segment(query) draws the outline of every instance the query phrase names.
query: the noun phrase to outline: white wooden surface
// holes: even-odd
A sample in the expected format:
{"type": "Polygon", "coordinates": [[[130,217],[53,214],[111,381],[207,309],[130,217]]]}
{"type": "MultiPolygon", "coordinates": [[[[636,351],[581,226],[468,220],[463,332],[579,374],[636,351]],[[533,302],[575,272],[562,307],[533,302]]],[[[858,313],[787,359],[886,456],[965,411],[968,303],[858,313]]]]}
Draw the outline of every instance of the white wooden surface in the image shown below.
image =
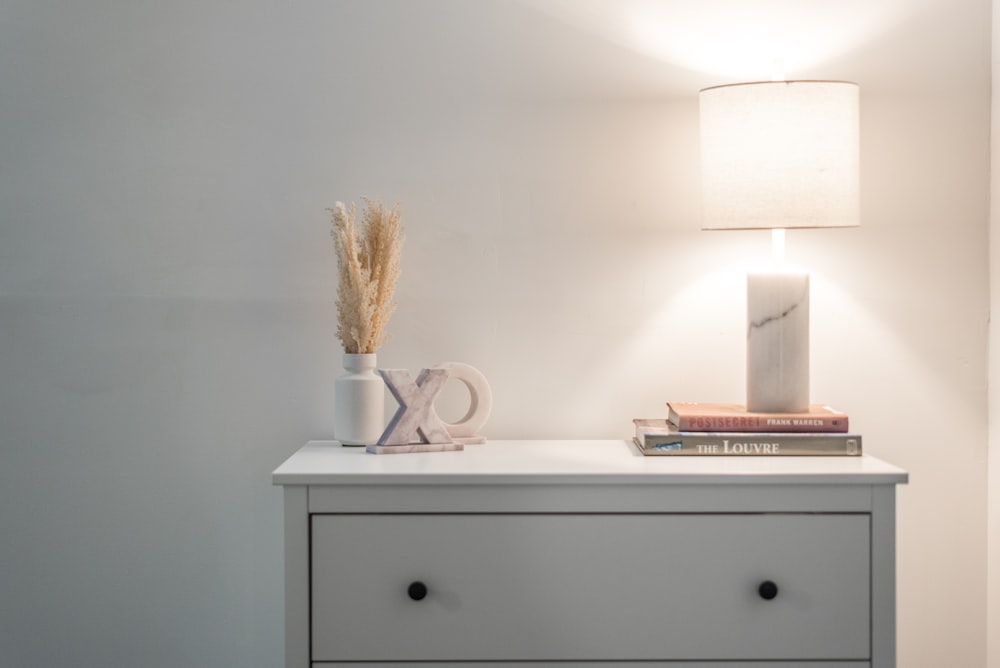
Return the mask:
{"type": "Polygon", "coordinates": [[[559,661],[696,659],[737,660],[867,659],[870,647],[869,600],[869,516],[861,514],[632,514],[482,515],[314,515],[312,537],[313,657],[322,660],[546,660],[559,661]],[[415,602],[406,595],[409,583],[422,581],[429,590],[425,599],[415,602]],[[768,579],[780,588],[774,600],[762,600],[756,589],[768,579]]]}
{"type": "Polygon", "coordinates": [[[275,484],[346,485],[388,482],[420,485],[513,483],[548,484],[711,484],[896,484],[906,482],[907,472],[870,456],[850,457],[654,457],[641,455],[629,441],[490,441],[485,444],[468,446],[463,452],[380,457],[352,448],[344,448],[335,441],[311,441],[272,473],[275,484]]]}
{"type": "MultiPolygon", "coordinates": [[[[870,660],[842,654],[820,665],[832,668],[893,668],[895,664],[895,552],[894,485],[907,482],[907,472],[872,457],[774,458],[644,458],[626,441],[495,441],[456,453],[411,454],[383,458],[331,442],[318,441],[307,444],[273,473],[274,483],[291,486],[286,494],[286,599],[288,639],[287,668],[348,666],[364,657],[377,667],[387,654],[337,655],[347,663],[320,663],[331,657],[310,653],[311,640],[322,653],[333,647],[310,635],[309,615],[323,622],[330,614],[365,617],[379,607],[377,591],[365,604],[351,605],[345,597],[320,592],[311,610],[310,591],[302,586],[311,576],[313,596],[345,576],[360,588],[376,587],[389,566],[379,567],[379,555],[396,554],[394,568],[400,568],[408,541],[400,536],[438,514],[463,516],[478,527],[483,517],[534,517],[565,512],[564,519],[591,514],[597,528],[622,514],[655,513],[706,519],[716,512],[749,519],[768,513],[856,513],[870,523],[870,550],[852,540],[821,541],[820,554],[801,561],[866,559],[870,565],[870,660]],[[329,517],[352,517],[364,528],[343,532],[325,523],[329,517]],[[397,530],[381,531],[378,523],[364,521],[375,513],[389,513],[398,523],[397,530]],[[319,553],[309,556],[311,539],[319,553]]],[[[642,601],[642,594],[628,594],[635,583],[626,576],[621,594],[613,594],[619,578],[637,568],[622,536],[607,541],[606,553],[583,547],[587,531],[572,532],[566,544],[576,556],[538,557],[538,573],[531,573],[537,555],[509,539],[494,559],[466,559],[463,538],[444,523],[428,530],[432,538],[421,550],[441,550],[440,559],[464,578],[476,575],[476,566],[485,571],[484,582],[499,558],[507,568],[518,555],[526,565],[519,570],[529,578],[556,571],[554,563],[584,561],[567,569],[573,573],[596,572],[597,589],[607,597],[642,601]]],[[[661,665],[672,668],[815,667],[801,642],[812,642],[813,631],[787,644],[788,649],[807,653],[793,663],[741,663],[745,657],[711,655],[715,643],[704,641],[704,659],[734,658],[725,664],[680,662],[661,665]]],[[[490,633],[467,634],[485,638],[484,652],[517,626],[510,612],[496,616],[490,633]]],[[[732,549],[713,544],[706,552],[740,557],[739,540],[724,532],[707,531],[708,540],[730,541],[732,549]]],[[[395,659],[414,660],[404,639],[390,640],[385,648],[395,659]]],[[[506,665],[506,655],[502,663],[476,664],[484,655],[468,656],[438,648],[459,661],[451,666],[506,665]]],[[[841,616],[818,643],[834,643],[843,623],[850,629],[857,619],[841,616]]],[[[654,614],[672,619],[688,597],[664,597],[665,609],[654,614]]],[[[634,633],[625,614],[612,620],[612,635],[634,633]]],[[[759,614],[760,636],[784,638],[780,628],[767,625],[759,614]]],[[[565,612],[551,612],[568,620],[591,604],[572,605],[569,597],[565,612]]],[[[656,533],[671,547],[672,527],[633,534],[656,533]]],[[[484,591],[462,585],[465,605],[484,591]]],[[[533,666],[540,657],[523,653],[517,666],[533,666]]],[[[755,522],[737,522],[726,531],[747,531],[755,522]]],[[[532,651],[543,651],[556,637],[534,643],[532,651]]],[[[346,645],[356,651],[364,636],[355,634],[346,645]]],[[[788,538],[772,537],[768,542],[787,546],[788,538]]],[[[511,591],[504,591],[506,606],[515,605],[511,591]]],[[[489,530],[472,544],[488,543],[489,530]]],[[[627,664],[611,661],[592,665],[619,666],[627,664]]],[[[472,613],[462,623],[480,623],[472,613]]],[[[383,628],[381,642],[393,631],[383,628]]],[[[580,633],[574,623],[567,633],[580,633]]],[[[524,643],[518,636],[509,643],[524,643]]]]}
{"type": "Polygon", "coordinates": [[[307,666],[309,659],[309,517],[307,495],[307,488],[303,486],[285,486],[284,491],[284,518],[285,604],[285,646],[286,666],[307,666]]]}
{"type": "Polygon", "coordinates": [[[895,575],[896,553],[895,528],[895,488],[890,486],[874,486],[872,490],[872,650],[875,661],[872,668],[891,667],[896,665],[896,580],[895,575]]]}

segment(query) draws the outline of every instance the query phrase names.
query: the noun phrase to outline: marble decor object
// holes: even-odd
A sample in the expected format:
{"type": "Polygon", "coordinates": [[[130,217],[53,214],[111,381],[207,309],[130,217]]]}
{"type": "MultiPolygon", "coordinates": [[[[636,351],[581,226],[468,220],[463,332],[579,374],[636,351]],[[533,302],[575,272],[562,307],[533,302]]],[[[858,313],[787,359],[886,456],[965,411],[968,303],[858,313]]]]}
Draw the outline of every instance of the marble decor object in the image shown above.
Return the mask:
{"type": "Polygon", "coordinates": [[[373,454],[399,454],[452,451],[460,451],[464,450],[464,443],[453,442],[451,443],[436,443],[432,444],[420,443],[412,443],[400,445],[370,445],[365,448],[367,452],[373,454]]]}
{"type": "MultiPolygon", "coordinates": [[[[369,446],[367,451],[379,454],[385,453],[387,448],[409,448],[413,445],[424,446],[420,451],[461,449],[461,444],[456,444],[451,438],[444,423],[433,408],[435,400],[449,378],[450,372],[445,368],[422,369],[415,381],[408,369],[382,369],[378,371],[390,392],[399,404],[398,409],[375,446],[369,446]],[[425,446],[452,446],[446,448],[425,446]]],[[[419,451],[414,449],[401,450],[394,449],[390,452],[419,451]]]]}
{"type": "Polygon", "coordinates": [[[407,369],[378,370],[390,392],[399,404],[399,408],[376,444],[367,446],[368,453],[385,454],[462,450],[464,445],[483,444],[487,441],[479,432],[488,420],[492,407],[492,392],[484,375],[477,369],[467,364],[456,362],[446,362],[429,369],[423,369],[414,381],[407,369]],[[464,384],[469,393],[470,405],[464,416],[455,423],[447,423],[440,419],[434,407],[434,403],[447,381],[452,378],[464,384]]]}
{"type": "Polygon", "coordinates": [[[788,413],[806,411],[809,405],[809,275],[805,272],[789,270],[776,270],[771,272],[751,272],[747,277],[748,328],[747,333],[747,407],[750,412],[788,413]]]}
{"type": "Polygon", "coordinates": [[[445,428],[452,439],[463,444],[481,444],[486,442],[485,437],[478,433],[485,425],[490,415],[492,406],[492,392],[485,376],[477,369],[470,365],[458,362],[444,362],[437,367],[449,369],[450,378],[457,380],[464,384],[469,392],[470,404],[468,411],[457,423],[445,423],[445,428]]]}

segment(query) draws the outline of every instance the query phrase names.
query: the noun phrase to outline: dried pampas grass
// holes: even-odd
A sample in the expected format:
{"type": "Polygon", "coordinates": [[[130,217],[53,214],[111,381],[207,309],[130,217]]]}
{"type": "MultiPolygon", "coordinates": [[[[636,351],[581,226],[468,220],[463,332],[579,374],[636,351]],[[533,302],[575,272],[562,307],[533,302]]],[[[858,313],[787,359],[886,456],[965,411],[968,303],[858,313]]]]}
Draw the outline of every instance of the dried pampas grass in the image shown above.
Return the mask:
{"type": "Polygon", "coordinates": [[[342,202],[336,202],[334,209],[328,209],[332,215],[332,236],[334,240],[338,265],[338,295],[336,304],[338,319],[337,335],[346,353],[359,354],[375,353],[385,340],[387,323],[396,306],[393,297],[400,270],[401,251],[404,238],[398,205],[389,210],[380,203],[365,199],[365,209],[360,230],[355,223],[355,207],[353,202],[348,209],[342,202]]]}

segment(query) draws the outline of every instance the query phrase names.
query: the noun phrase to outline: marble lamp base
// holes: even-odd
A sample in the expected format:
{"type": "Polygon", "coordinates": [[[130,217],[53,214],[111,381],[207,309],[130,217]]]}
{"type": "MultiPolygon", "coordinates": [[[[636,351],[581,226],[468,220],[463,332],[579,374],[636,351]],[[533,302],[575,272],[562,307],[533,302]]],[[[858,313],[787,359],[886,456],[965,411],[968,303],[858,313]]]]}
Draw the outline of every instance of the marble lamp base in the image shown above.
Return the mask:
{"type": "Polygon", "coordinates": [[[805,412],[809,405],[809,276],[806,272],[787,270],[777,270],[768,272],[751,272],[747,278],[748,327],[747,332],[747,409],[752,412],[805,412]]]}

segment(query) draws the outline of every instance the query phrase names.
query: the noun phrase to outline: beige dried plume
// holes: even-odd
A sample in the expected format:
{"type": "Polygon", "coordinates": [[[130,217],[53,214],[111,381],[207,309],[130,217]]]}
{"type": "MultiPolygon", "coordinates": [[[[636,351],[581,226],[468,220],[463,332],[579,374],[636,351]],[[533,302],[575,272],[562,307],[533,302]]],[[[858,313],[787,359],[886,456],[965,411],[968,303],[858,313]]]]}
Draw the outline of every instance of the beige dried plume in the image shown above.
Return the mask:
{"type": "Polygon", "coordinates": [[[375,353],[387,337],[386,325],[396,306],[393,297],[400,270],[401,251],[404,238],[398,205],[389,210],[377,201],[364,199],[365,209],[360,230],[355,223],[355,207],[353,202],[348,209],[342,202],[336,202],[334,209],[328,209],[332,215],[332,234],[335,244],[338,267],[338,295],[336,304],[338,319],[337,335],[343,345],[345,353],[354,354],[375,353]]]}

